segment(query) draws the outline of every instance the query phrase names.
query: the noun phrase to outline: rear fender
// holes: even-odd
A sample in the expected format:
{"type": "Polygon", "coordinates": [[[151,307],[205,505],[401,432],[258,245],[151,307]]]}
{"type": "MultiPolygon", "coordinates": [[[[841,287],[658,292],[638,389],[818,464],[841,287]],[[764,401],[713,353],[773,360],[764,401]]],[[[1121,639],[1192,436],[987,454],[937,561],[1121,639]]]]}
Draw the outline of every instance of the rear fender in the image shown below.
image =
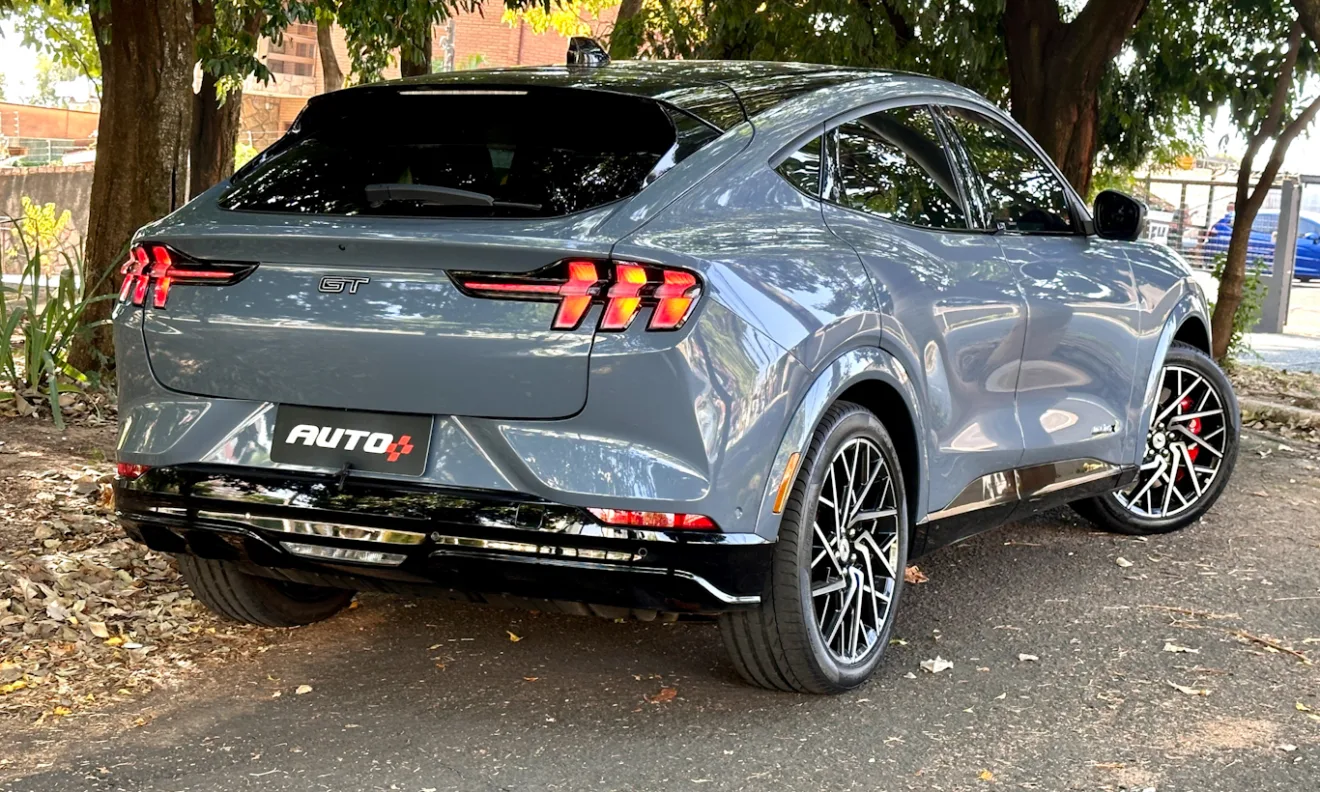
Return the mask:
{"type": "MultiPolygon", "coordinates": [[[[825,411],[850,387],[868,380],[884,383],[899,393],[908,410],[918,442],[919,470],[910,472],[905,479],[918,482],[917,505],[919,514],[909,515],[913,525],[926,510],[924,501],[927,460],[925,445],[924,415],[910,376],[898,361],[886,352],[877,348],[860,348],[844,353],[827,366],[805,390],[787,426],[768,476],[756,525],[756,533],[764,539],[777,539],[782,516],[774,512],[774,505],[785,470],[793,453],[805,456],[813,434],[825,411]]],[[[800,460],[792,475],[800,472],[800,460]]]]}

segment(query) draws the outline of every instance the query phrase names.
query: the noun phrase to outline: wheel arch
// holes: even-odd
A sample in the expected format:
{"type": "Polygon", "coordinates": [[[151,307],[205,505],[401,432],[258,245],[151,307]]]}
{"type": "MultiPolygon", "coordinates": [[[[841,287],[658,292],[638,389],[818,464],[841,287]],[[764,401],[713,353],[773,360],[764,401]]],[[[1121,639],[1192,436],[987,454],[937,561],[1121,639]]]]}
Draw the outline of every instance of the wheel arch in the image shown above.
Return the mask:
{"type": "Polygon", "coordinates": [[[1199,315],[1191,314],[1185,317],[1173,336],[1173,341],[1186,343],[1208,354],[1213,355],[1209,330],[1205,322],[1199,315]]]}
{"type": "MultiPolygon", "coordinates": [[[[900,457],[911,526],[915,528],[924,512],[926,456],[922,442],[924,418],[911,378],[898,360],[876,346],[846,351],[823,368],[799,398],[797,408],[788,423],[768,477],[756,528],[757,534],[769,539],[777,538],[782,515],[773,512],[774,501],[785,471],[793,454],[805,454],[809,442],[825,411],[838,400],[854,402],[873,412],[889,431],[900,457]]],[[[794,477],[800,472],[800,460],[793,470],[794,477]]]]}

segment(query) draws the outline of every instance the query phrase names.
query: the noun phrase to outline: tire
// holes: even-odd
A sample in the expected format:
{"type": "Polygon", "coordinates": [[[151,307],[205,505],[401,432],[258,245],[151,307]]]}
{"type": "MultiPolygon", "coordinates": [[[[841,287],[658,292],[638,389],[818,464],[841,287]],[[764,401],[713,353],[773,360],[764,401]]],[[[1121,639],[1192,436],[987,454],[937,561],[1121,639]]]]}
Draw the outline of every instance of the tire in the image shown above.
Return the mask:
{"type": "Polygon", "coordinates": [[[901,464],[890,435],[874,415],[859,405],[840,401],[828,409],[814,433],[785,507],[770,573],[758,608],[727,613],[720,617],[721,633],[735,668],[748,683],[770,689],[821,694],[839,694],[863,684],[877,667],[887,646],[902,588],[910,535],[901,464]],[[837,492],[851,457],[855,468],[878,471],[872,480],[875,492],[859,483],[870,474],[862,473],[855,491],[859,493],[853,513],[882,515],[868,519],[851,519],[842,540],[837,530],[832,536],[849,555],[842,559],[819,552],[827,535],[813,530],[819,518],[827,528],[836,518],[827,502],[834,493],[825,487],[828,478],[837,492]],[[844,618],[832,623],[829,607],[860,627],[843,632],[844,618]],[[888,592],[889,602],[882,615],[883,594],[871,598],[864,586],[869,579],[871,592],[888,592]],[[863,597],[852,611],[845,606],[852,591],[863,597]],[[831,468],[839,469],[839,454],[843,455],[842,471],[829,478],[831,468]],[[833,585],[842,588],[812,596],[833,585]],[[817,612],[817,606],[827,609],[823,618],[817,612]],[[888,488],[880,486],[887,474],[888,488]],[[817,565],[812,567],[814,545],[817,565]],[[825,633],[833,626],[833,638],[825,633]]]}
{"type": "Polygon", "coordinates": [[[198,599],[214,612],[232,621],[267,627],[293,627],[315,623],[331,617],[349,604],[355,592],[346,590],[313,586],[264,578],[246,574],[229,562],[180,555],[177,559],[182,576],[198,599]]]}
{"type": "MultiPolygon", "coordinates": [[[[1234,469],[1240,441],[1241,418],[1236,398],[1230,382],[1222,370],[1207,354],[1188,344],[1174,342],[1163,364],[1156,417],[1171,407],[1177,380],[1171,373],[1181,373],[1186,379],[1188,371],[1201,378],[1216,393],[1194,409],[1206,412],[1217,398],[1221,415],[1202,418],[1199,435],[1205,435],[1208,444],[1192,442],[1189,433],[1174,430],[1177,426],[1192,427],[1191,423],[1179,421],[1179,416],[1197,414],[1181,407],[1174,408],[1168,421],[1151,428],[1138,480],[1122,490],[1074,503],[1074,510],[1104,530],[1129,535],[1149,535],[1170,533],[1196,522],[1212,507],[1224,490],[1234,469]],[[1159,479],[1163,472],[1163,483],[1157,480],[1147,489],[1152,507],[1148,512],[1140,495],[1150,479],[1159,479]],[[1223,439],[1217,459],[1208,449],[1214,446],[1221,428],[1223,439]],[[1180,455],[1179,446],[1190,448],[1200,446],[1195,456],[1180,455]],[[1215,470],[1211,477],[1199,472],[1198,460],[1215,470]],[[1157,437],[1163,425],[1171,428],[1162,441],[1157,437]],[[1170,469],[1146,470],[1151,464],[1166,464],[1170,469]],[[1186,467],[1188,458],[1193,463],[1190,470],[1186,467]],[[1170,473],[1174,480],[1170,491],[1170,473]],[[1162,454],[1166,463],[1158,462],[1162,454]]],[[[1204,393],[1194,383],[1187,398],[1200,402],[1204,393]]]]}

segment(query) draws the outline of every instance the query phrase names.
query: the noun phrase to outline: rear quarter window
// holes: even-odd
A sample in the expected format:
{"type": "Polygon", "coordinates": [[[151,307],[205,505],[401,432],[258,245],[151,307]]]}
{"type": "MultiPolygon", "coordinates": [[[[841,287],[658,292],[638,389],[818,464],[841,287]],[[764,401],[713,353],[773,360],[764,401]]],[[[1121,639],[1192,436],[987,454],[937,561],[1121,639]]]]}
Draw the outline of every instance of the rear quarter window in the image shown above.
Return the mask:
{"type": "Polygon", "coordinates": [[[272,152],[238,174],[219,202],[222,209],[300,214],[465,217],[551,217],[585,210],[634,195],[661,172],[721,134],[714,127],[650,99],[576,89],[428,89],[424,86],[390,87],[335,94],[309,106],[293,131],[272,152]]]}

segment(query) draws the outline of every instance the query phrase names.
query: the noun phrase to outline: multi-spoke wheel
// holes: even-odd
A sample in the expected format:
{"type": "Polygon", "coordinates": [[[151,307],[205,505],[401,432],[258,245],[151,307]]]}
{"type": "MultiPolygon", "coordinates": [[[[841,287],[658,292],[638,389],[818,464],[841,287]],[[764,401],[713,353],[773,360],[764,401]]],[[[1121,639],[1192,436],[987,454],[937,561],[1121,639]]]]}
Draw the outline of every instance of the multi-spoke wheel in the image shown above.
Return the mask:
{"type": "Polygon", "coordinates": [[[860,435],[847,441],[835,454],[825,476],[814,519],[811,553],[811,592],[816,623],[826,645],[835,658],[846,663],[856,662],[871,650],[886,625],[899,575],[898,511],[894,499],[893,478],[876,443],[860,435]]]}
{"type": "Polygon", "coordinates": [[[900,462],[888,432],[875,416],[858,405],[841,402],[827,410],[811,442],[786,505],[769,582],[759,609],[725,614],[720,625],[731,656],[744,679],[766,688],[835,694],[855,687],[869,678],[887,645],[908,555],[908,517],[900,462]]]}
{"type": "Polygon", "coordinates": [[[1240,421],[1237,404],[1230,384],[1220,368],[1202,352],[1184,344],[1173,345],[1161,371],[1142,461],[1136,479],[1122,490],[1076,504],[1078,511],[1104,528],[1131,534],[1165,533],[1186,526],[1204,514],[1223,491],[1236,459],[1240,421]]]}

